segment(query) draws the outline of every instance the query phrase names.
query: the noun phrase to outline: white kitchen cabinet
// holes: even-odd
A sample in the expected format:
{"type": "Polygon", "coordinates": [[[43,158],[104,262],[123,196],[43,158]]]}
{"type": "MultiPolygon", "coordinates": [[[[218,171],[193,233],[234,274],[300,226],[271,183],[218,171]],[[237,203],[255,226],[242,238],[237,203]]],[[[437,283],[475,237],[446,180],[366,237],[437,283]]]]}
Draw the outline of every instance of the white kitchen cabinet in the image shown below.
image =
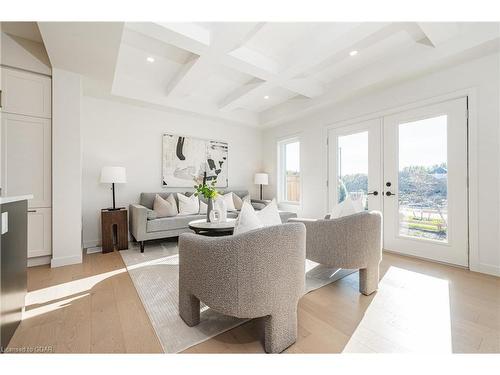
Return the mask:
{"type": "Polygon", "coordinates": [[[51,208],[38,208],[34,209],[30,208],[28,212],[28,258],[51,255],[52,251],[51,237],[52,233],[51,226],[51,208]]]}
{"type": "Polygon", "coordinates": [[[38,208],[51,207],[51,121],[47,119],[3,113],[2,120],[2,186],[4,195],[9,196],[32,194],[34,198],[28,201],[28,206],[38,208]]]}
{"type": "Polygon", "coordinates": [[[3,67],[1,68],[2,80],[2,112],[8,113],[45,118],[51,118],[51,78],[43,75],[3,67]]]}

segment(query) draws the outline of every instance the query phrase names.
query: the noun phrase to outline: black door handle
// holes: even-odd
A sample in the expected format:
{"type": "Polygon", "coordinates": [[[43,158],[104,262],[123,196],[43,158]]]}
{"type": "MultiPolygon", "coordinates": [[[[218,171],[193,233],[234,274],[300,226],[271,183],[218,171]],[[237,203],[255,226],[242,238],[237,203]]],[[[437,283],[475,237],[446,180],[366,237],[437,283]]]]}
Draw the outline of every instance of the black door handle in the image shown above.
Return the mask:
{"type": "Polygon", "coordinates": [[[377,196],[378,195],[378,191],[374,191],[372,192],[368,192],[367,195],[372,195],[377,196]]]}
{"type": "Polygon", "coordinates": [[[386,191],[386,196],[389,196],[396,195],[391,192],[389,190],[387,193],[386,191]]]}

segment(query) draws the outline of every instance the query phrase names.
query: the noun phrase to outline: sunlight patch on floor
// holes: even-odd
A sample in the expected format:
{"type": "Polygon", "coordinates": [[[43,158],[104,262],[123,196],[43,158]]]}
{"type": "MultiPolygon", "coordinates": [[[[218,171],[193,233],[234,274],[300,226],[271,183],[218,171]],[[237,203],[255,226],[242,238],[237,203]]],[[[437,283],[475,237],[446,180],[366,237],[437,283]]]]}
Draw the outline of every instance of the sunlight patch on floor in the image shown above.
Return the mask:
{"type": "Polygon", "coordinates": [[[441,279],[391,266],[380,282],[378,292],[374,297],[363,318],[344,349],[343,353],[390,352],[441,353],[452,353],[452,347],[449,290],[448,280],[441,279]]]}
{"type": "Polygon", "coordinates": [[[25,304],[27,307],[27,312],[33,306],[45,304],[51,301],[59,300],[68,298],[72,296],[79,295],[92,289],[97,284],[113,276],[126,272],[126,268],[122,268],[116,270],[63,283],[34,291],[28,292],[25,298],[25,304]]]}
{"type": "Polygon", "coordinates": [[[31,318],[47,313],[63,308],[70,304],[74,301],[88,296],[91,294],[89,293],[86,293],[70,298],[60,300],[56,302],[29,309],[26,309],[23,313],[23,320],[31,318]]]}

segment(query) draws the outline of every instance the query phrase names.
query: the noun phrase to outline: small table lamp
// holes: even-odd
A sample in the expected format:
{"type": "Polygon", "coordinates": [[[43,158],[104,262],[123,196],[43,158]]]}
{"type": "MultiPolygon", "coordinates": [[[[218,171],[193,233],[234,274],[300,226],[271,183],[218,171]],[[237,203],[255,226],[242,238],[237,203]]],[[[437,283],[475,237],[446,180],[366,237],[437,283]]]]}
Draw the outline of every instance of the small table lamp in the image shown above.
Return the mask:
{"type": "Polygon", "coordinates": [[[114,188],[115,183],[126,183],[126,169],[123,167],[118,167],[108,166],[102,168],[100,182],[103,183],[112,183],[112,189],[113,205],[112,210],[116,210],[115,201],[115,186],[114,188]]]}
{"type": "Polygon", "coordinates": [[[256,173],[254,179],[254,184],[260,185],[260,198],[262,201],[263,197],[263,185],[268,185],[268,174],[266,173],[256,173]]]}

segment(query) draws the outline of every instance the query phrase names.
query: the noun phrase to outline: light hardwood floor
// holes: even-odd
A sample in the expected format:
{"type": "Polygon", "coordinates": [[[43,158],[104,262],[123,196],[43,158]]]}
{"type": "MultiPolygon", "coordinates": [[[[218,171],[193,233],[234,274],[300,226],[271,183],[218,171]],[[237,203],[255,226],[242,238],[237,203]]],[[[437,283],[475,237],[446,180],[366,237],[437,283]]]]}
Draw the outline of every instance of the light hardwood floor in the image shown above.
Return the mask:
{"type": "MultiPolygon", "coordinates": [[[[54,352],[93,353],[160,353],[162,349],[136,291],[119,254],[115,253],[85,255],[83,264],[51,269],[47,266],[29,268],[28,275],[29,304],[26,313],[27,318],[20,324],[8,348],[37,347],[50,347],[54,352]]],[[[457,353],[500,352],[500,279],[445,265],[384,253],[381,269],[381,279],[393,267],[422,275],[431,276],[448,281],[452,350],[457,353]]],[[[300,300],[298,314],[299,326],[297,342],[286,351],[290,353],[339,353],[343,351],[360,324],[368,308],[377,294],[367,297],[359,294],[357,274],[352,275],[308,294],[300,300]]],[[[186,353],[263,353],[260,320],[253,320],[245,324],[188,349],[186,353]]],[[[358,347],[364,347],[366,352],[377,351],[372,341],[379,339],[376,335],[371,337],[357,336],[358,347]]],[[[403,313],[398,311],[397,302],[388,300],[392,323],[398,325],[398,319],[403,320],[403,313]]],[[[403,351],[404,347],[397,341],[380,337],[387,351],[403,351]]],[[[434,309],[430,302],[426,309],[434,309]]]]}

